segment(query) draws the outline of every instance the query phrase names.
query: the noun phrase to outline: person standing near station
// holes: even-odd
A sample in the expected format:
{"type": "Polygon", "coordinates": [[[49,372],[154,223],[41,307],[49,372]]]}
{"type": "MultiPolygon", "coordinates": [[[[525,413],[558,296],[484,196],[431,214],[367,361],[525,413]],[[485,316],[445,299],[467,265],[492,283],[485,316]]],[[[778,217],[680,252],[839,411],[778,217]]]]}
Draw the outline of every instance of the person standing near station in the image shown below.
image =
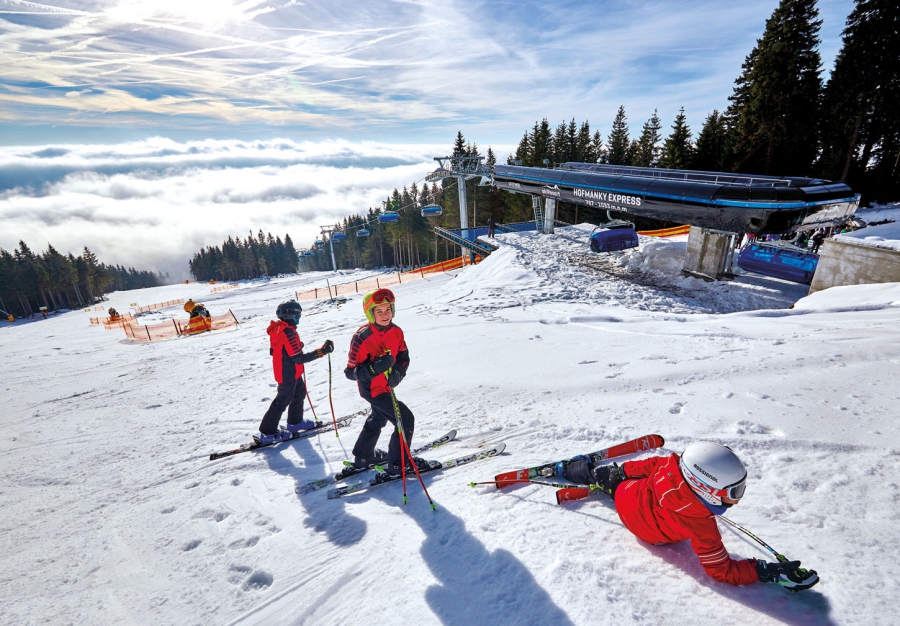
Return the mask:
{"type": "MultiPolygon", "coordinates": [[[[393,389],[403,381],[411,360],[402,330],[392,322],[395,314],[395,296],[389,289],[380,289],[364,296],[362,304],[368,323],[360,328],[352,338],[345,375],[350,380],[356,381],[360,396],[371,404],[372,413],[366,421],[353,449],[354,463],[343,470],[342,474],[346,476],[365,470],[372,464],[387,461],[386,472],[398,476],[401,472],[401,448],[394,405],[393,389]],[[382,430],[388,422],[395,426],[389,445],[386,459],[375,458],[375,446],[382,430]]],[[[414,415],[403,402],[396,402],[402,421],[402,426],[407,444],[411,442],[414,430],[414,415]]],[[[420,459],[414,459],[420,467],[424,462],[420,459]]]]}

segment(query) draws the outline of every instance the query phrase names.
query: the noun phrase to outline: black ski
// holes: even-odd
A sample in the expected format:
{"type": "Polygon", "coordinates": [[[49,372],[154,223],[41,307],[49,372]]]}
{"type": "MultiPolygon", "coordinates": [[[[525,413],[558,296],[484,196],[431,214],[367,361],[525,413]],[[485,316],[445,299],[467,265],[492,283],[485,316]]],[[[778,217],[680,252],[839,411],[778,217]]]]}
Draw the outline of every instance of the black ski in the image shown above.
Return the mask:
{"type": "MultiPolygon", "coordinates": [[[[502,454],[506,447],[506,443],[498,443],[492,449],[445,461],[428,461],[428,468],[419,468],[420,475],[449,469],[502,454]]],[[[383,485],[399,481],[403,476],[390,476],[383,472],[379,472],[375,477],[368,481],[348,484],[329,490],[327,499],[335,499],[383,485]]],[[[408,472],[408,477],[415,475],[408,472]]]]}
{"type": "MultiPolygon", "coordinates": [[[[290,441],[312,437],[332,430],[334,426],[333,423],[323,422],[317,422],[314,428],[294,433],[291,439],[265,444],[260,444],[255,440],[249,443],[242,444],[239,448],[210,454],[209,460],[215,460],[261,448],[268,447],[290,441]]],[[[353,414],[341,417],[336,420],[338,428],[342,428],[348,426],[355,417],[364,415],[369,411],[365,410],[361,410],[353,414]]]]}
{"type": "MultiPolygon", "coordinates": [[[[377,465],[373,462],[368,467],[346,475],[333,475],[329,477],[309,482],[296,488],[295,492],[301,495],[327,487],[372,469],[377,465]]],[[[412,454],[415,456],[427,451],[437,448],[455,439],[457,432],[456,430],[452,430],[445,435],[412,450],[412,454]]],[[[345,464],[350,463],[345,460],[345,464]]]]}

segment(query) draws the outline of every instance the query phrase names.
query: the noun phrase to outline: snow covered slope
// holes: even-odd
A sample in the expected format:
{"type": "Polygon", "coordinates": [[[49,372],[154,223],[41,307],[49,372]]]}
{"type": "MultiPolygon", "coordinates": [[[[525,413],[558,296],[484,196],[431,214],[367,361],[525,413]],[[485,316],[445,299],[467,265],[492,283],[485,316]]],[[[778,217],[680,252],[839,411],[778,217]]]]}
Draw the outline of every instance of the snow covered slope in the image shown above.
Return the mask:
{"type": "MultiPolygon", "coordinates": [[[[210,463],[208,453],[247,441],[275,393],[265,330],[277,304],[298,290],[336,280],[332,273],[303,274],[206,296],[206,285],[177,285],[111,295],[116,309],[181,297],[203,301],[214,315],[230,308],[241,322],[238,329],[150,344],[133,344],[121,332],[88,326],[89,313],[71,312],[43,321],[0,325],[3,364],[0,460],[0,534],[5,542],[0,561],[0,622],[7,624],[661,624],[893,624],[900,569],[896,559],[900,439],[895,421],[900,391],[900,284],[831,289],[801,300],[806,287],[748,275],[730,283],[709,283],[677,275],[680,242],[642,240],[641,251],[603,258],[585,251],[589,227],[578,226],[547,237],[533,233],[502,235],[503,248],[477,267],[397,287],[397,322],[405,331],[413,363],[397,394],[417,415],[415,442],[458,428],[459,439],[428,457],[449,458],[504,440],[505,455],[425,479],[439,511],[433,513],[416,483],[404,508],[399,484],[331,502],[322,491],[297,496],[295,487],[339,469],[362,424],[316,438],[210,463]],[[533,485],[504,490],[466,485],[504,471],[596,449],[650,432],[662,433],[671,452],[700,439],[730,444],[749,468],[748,493],[729,515],[780,551],[818,571],[823,581],[811,591],[794,595],[768,584],[736,588],[709,579],[686,543],[656,547],[643,544],[622,527],[610,502],[598,497],[558,507],[552,489],[533,485]]],[[[342,369],[351,334],[364,322],[358,296],[343,305],[305,303],[299,333],[310,349],[332,338],[333,402],[338,415],[365,408],[342,369]]],[[[328,420],[328,360],[308,365],[311,397],[319,417],[328,420]]],[[[770,558],[760,547],[722,525],[725,544],[734,556],[770,558]]],[[[142,319],[185,315],[176,309],[142,319]]]]}

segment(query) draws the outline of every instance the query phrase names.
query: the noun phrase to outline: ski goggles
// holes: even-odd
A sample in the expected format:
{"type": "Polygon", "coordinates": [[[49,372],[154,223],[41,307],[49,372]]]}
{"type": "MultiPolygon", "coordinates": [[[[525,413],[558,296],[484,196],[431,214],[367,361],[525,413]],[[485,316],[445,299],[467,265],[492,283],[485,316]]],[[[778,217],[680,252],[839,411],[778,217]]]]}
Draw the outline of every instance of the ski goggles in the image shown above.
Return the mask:
{"type": "Polygon", "coordinates": [[[746,486],[746,475],[739,481],[723,488],[718,488],[712,487],[699,480],[691,471],[686,472],[682,472],[687,478],[695,489],[715,497],[720,498],[724,497],[736,501],[741,499],[745,492],[746,486]]]}
{"type": "Polygon", "coordinates": [[[368,299],[368,303],[374,305],[379,305],[386,302],[390,303],[394,303],[396,299],[393,293],[388,289],[379,289],[371,293],[368,299]]]}

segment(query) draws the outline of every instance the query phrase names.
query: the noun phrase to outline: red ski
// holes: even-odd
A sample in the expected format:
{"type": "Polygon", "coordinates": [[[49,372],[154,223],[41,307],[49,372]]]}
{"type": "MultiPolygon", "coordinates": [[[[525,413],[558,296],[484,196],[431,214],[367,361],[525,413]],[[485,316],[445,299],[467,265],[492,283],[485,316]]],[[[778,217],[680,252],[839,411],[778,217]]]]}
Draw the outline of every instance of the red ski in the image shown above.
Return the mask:
{"type": "MultiPolygon", "coordinates": [[[[651,434],[639,438],[588,454],[594,463],[598,463],[610,459],[659,448],[663,446],[665,442],[662,436],[655,434],[651,434]]],[[[534,478],[554,476],[553,471],[558,462],[553,462],[542,465],[504,473],[495,476],[495,483],[498,488],[502,488],[511,485],[530,482],[534,478]]]]}

